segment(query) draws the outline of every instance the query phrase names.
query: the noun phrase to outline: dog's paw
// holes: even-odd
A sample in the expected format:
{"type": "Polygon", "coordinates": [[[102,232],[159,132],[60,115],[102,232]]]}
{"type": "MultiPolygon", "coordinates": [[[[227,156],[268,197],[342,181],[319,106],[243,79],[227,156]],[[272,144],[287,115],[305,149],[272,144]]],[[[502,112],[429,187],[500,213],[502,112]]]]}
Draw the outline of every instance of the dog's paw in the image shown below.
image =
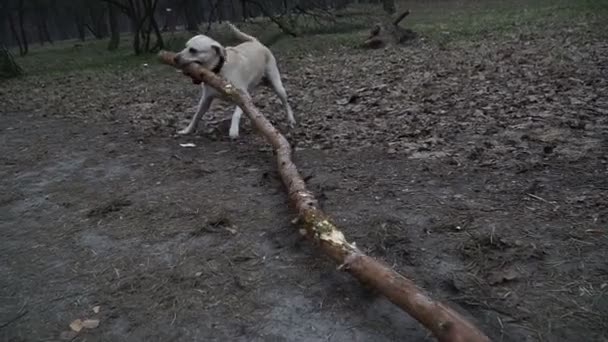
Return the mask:
{"type": "Polygon", "coordinates": [[[238,130],[236,130],[230,129],[229,133],[229,137],[234,140],[235,138],[236,140],[239,136],[239,134],[238,130]]]}
{"type": "Polygon", "coordinates": [[[182,129],[177,132],[177,134],[182,135],[187,135],[192,133],[192,129],[186,128],[182,129]]]}

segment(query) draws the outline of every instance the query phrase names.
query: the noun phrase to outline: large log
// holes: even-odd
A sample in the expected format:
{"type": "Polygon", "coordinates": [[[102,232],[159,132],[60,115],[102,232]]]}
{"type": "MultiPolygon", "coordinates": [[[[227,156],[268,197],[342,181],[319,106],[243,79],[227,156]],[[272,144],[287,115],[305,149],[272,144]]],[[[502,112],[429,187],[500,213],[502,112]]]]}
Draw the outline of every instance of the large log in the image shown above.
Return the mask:
{"type": "Polygon", "coordinates": [[[376,24],[370,31],[370,35],[366,39],[361,45],[361,48],[378,49],[390,44],[399,44],[415,39],[418,35],[410,29],[404,28],[399,25],[404,18],[410,14],[410,10],[406,10],[399,15],[394,19],[386,18],[385,22],[376,24]]]}
{"type": "MultiPolygon", "coordinates": [[[[470,322],[448,306],[433,299],[409,279],[401,275],[384,264],[366,255],[353,243],[349,243],[343,234],[326,214],[319,209],[314,195],[306,189],[305,183],[291,158],[292,148],[286,139],[262,114],[254,105],[251,97],[245,92],[197,64],[191,63],[182,68],[183,73],[191,77],[194,83],[204,83],[214,88],[227,99],[237,104],[251,120],[258,132],[262,134],[271,145],[276,153],[278,171],[287,190],[290,202],[298,213],[298,218],[303,228],[299,231],[314,243],[339,265],[339,269],[348,272],[366,286],[378,291],[421,323],[433,333],[439,341],[468,342],[489,341],[488,337],[470,322]]],[[[163,63],[175,66],[173,61],[175,54],[171,52],[161,52],[159,55],[163,63]]]]}

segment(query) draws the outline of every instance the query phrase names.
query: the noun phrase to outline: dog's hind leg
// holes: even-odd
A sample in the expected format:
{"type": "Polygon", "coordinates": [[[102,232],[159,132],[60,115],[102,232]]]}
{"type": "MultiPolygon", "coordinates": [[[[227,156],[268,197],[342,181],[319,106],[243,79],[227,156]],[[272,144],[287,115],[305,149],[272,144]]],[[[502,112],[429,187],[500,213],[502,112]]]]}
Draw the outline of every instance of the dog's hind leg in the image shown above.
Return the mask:
{"type": "Polygon", "coordinates": [[[296,123],[291,106],[289,105],[286,92],[281,80],[280,75],[278,68],[276,64],[276,61],[273,56],[266,67],[266,72],[265,77],[267,78],[275,92],[279,97],[287,113],[287,116],[290,127],[294,127],[296,123]]]}
{"type": "Polygon", "coordinates": [[[188,126],[182,130],[178,131],[178,134],[183,135],[189,134],[195,131],[198,124],[204,113],[208,111],[214,98],[210,93],[209,95],[203,87],[203,92],[196,111],[188,126]]]}

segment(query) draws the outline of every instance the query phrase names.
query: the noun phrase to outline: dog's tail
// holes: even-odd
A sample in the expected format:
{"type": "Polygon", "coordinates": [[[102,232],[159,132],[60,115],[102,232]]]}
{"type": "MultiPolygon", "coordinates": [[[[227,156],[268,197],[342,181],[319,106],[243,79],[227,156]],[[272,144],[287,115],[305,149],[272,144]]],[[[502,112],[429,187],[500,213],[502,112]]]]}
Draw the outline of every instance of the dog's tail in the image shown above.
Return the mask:
{"type": "Polygon", "coordinates": [[[239,30],[236,26],[231,23],[227,23],[228,25],[236,36],[240,39],[246,41],[258,41],[258,39],[239,30]]]}

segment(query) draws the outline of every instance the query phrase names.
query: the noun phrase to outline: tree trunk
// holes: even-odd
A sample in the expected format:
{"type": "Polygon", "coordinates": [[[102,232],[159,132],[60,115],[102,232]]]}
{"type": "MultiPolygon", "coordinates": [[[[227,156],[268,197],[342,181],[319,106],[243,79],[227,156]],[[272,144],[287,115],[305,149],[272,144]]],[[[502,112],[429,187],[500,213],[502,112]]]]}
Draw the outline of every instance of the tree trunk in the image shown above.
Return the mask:
{"type": "Polygon", "coordinates": [[[110,32],[110,41],[108,46],[108,50],[114,50],[118,48],[120,41],[120,31],[118,25],[118,16],[117,9],[113,4],[108,3],[108,17],[110,32]]]}
{"type": "Polygon", "coordinates": [[[3,43],[0,47],[0,78],[12,78],[23,74],[23,70],[21,68],[14,60],[13,56],[3,43]]]}
{"type": "MultiPolygon", "coordinates": [[[[192,78],[194,83],[204,83],[213,88],[229,100],[239,106],[250,119],[255,127],[273,147],[276,154],[278,171],[289,195],[290,202],[297,211],[299,220],[302,224],[301,232],[339,265],[338,269],[347,271],[365,285],[379,291],[395,304],[410,314],[432,332],[440,342],[489,342],[488,338],[471,323],[455,311],[440,302],[435,301],[411,281],[385,265],[364,254],[358,247],[347,241],[343,234],[334,224],[328,216],[319,209],[313,194],[306,189],[304,182],[291,158],[292,149],[285,137],[264,117],[254,105],[252,99],[245,90],[236,88],[212,72],[201,67],[194,62],[183,67],[183,73],[192,78]]],[[[165,52],[160,55],[164,63],[173,65],[175,53],[165,52]]]]}
{"type": "Polygon", "coordinates": [[[131,19],[131,21],[133,28],[133,48],[136,55],[142,54],[142,44],[141,40],[144,35],[143,29],[146,21],[146,13],[140,4],[139,1],[129,0],[129,6],[127,14],[131,19]]]}
{"type": "Polygon", "coordinates": [[[41,27],[39,23],[37,26],[37,29],[39,38],[39,42],[41,46],[44,46],[45,38],[41,27]]]}
{"type": "Polygon", "coordinates": [[[92,8],[91,11],[91,19],[99,38],[97,39],[102,39],[107,37],[108,35],[108,29],[107,25],[105,8],[101,7],[96,9],[100,12],[98,13],[96,17],[92,8]]]}
{"type": "Polygon", "coordinates": [[[44,36],[45,36],[46,41],[47,41],[51,44],[53,44],[53,40],[51,37],[50,33],[48,29],[48,26],[45,20],[44,23],[42,27],[44,36]]]}
{"type": "Polygon", "coordinates": [[[396,11],[395,0],[382,0],[383,10],[387,13],[391,15],[395,13],[396,11]]]}
{"type": "Polygon", "coordinates": [[[155,15],[158,4],[158,0],[145,0],[146,8],[145,8],[148,19],[147,41],[146,44],[146,51],[157,51],[163,48],[164,44],[161,31],[156,20],[155,15]],[[152,31],[154,31],[155,37],[155,44],[151,49],[149,44],[151,36],[152,31]]]}
{"type": "Polygon", "coordinates": [[[86,27],[83,19],[80,13],[76,13],[75,16],[75,23],[79,39],[83,42],[86,40],[86,27]]]}
{"type": "Polygon", "coordinates": [[[24,55],[23,45],[20,37],[15,24],[12,14],[9,11],[8,15],[9,25],[14,38],[19,48],[19,51],[20,55],[24,55]]]}
{"type": "Polygon", "coordinates": [[[154,30],[156,37],[156,41],[155,45],[152,49],[152,51],[156,51],[161,50],[164,48],[164,42],[161,31],[156,20],[152,17],[152,26],[154,30]]]}
{"type": "Polygon", "coordinates": [[[138,55],[141,53],[140,38],[140,32],[141,28],[140,24],[135,17],[133,20],[132,18],[133,34],[133,42],[132,44],[134,51],[135,54],[138,55]]]}
{"type": "Polygon", "coordinates": [[[186,22],[186,30],[192,34],[196,34],[198,31],[198,25],[197,14],[193,7],[195,6],[192,1],[185,1],[183,8],[185,18],[186,22]]]}
{"type": "Polygon", "coordinates": [[[226,18],[224,2],[225,0],[216,0],[216,17],[219,23],[221,24],[226,18]]]}
{"type": "Polygon", "coordinates": [[[247,1],[245,0],[240,0],[241,4],[241,8],[242,20],[245,21],[249,18],[249,14],[247,6],[247,1]]]}
{"type": "Polygon", "coordinates": [[[42,8],[37,11],[36,16],[36,23],[39,39],[40,45],[44,45],[45,42],[53,43],[48,30],[47,20],[48,16],[48,11],[46,8],[42,8]]]}
{"type": "Polygon", "coordinates": [[[26,32],[25,27],[25,17],[24,0],[20,0],[19,3],[18,18],[19,16],[19,24],[23,49],[19,51],[22,56],[23,56],[27,54],[29,50],[28,41],[26,32]]]}

